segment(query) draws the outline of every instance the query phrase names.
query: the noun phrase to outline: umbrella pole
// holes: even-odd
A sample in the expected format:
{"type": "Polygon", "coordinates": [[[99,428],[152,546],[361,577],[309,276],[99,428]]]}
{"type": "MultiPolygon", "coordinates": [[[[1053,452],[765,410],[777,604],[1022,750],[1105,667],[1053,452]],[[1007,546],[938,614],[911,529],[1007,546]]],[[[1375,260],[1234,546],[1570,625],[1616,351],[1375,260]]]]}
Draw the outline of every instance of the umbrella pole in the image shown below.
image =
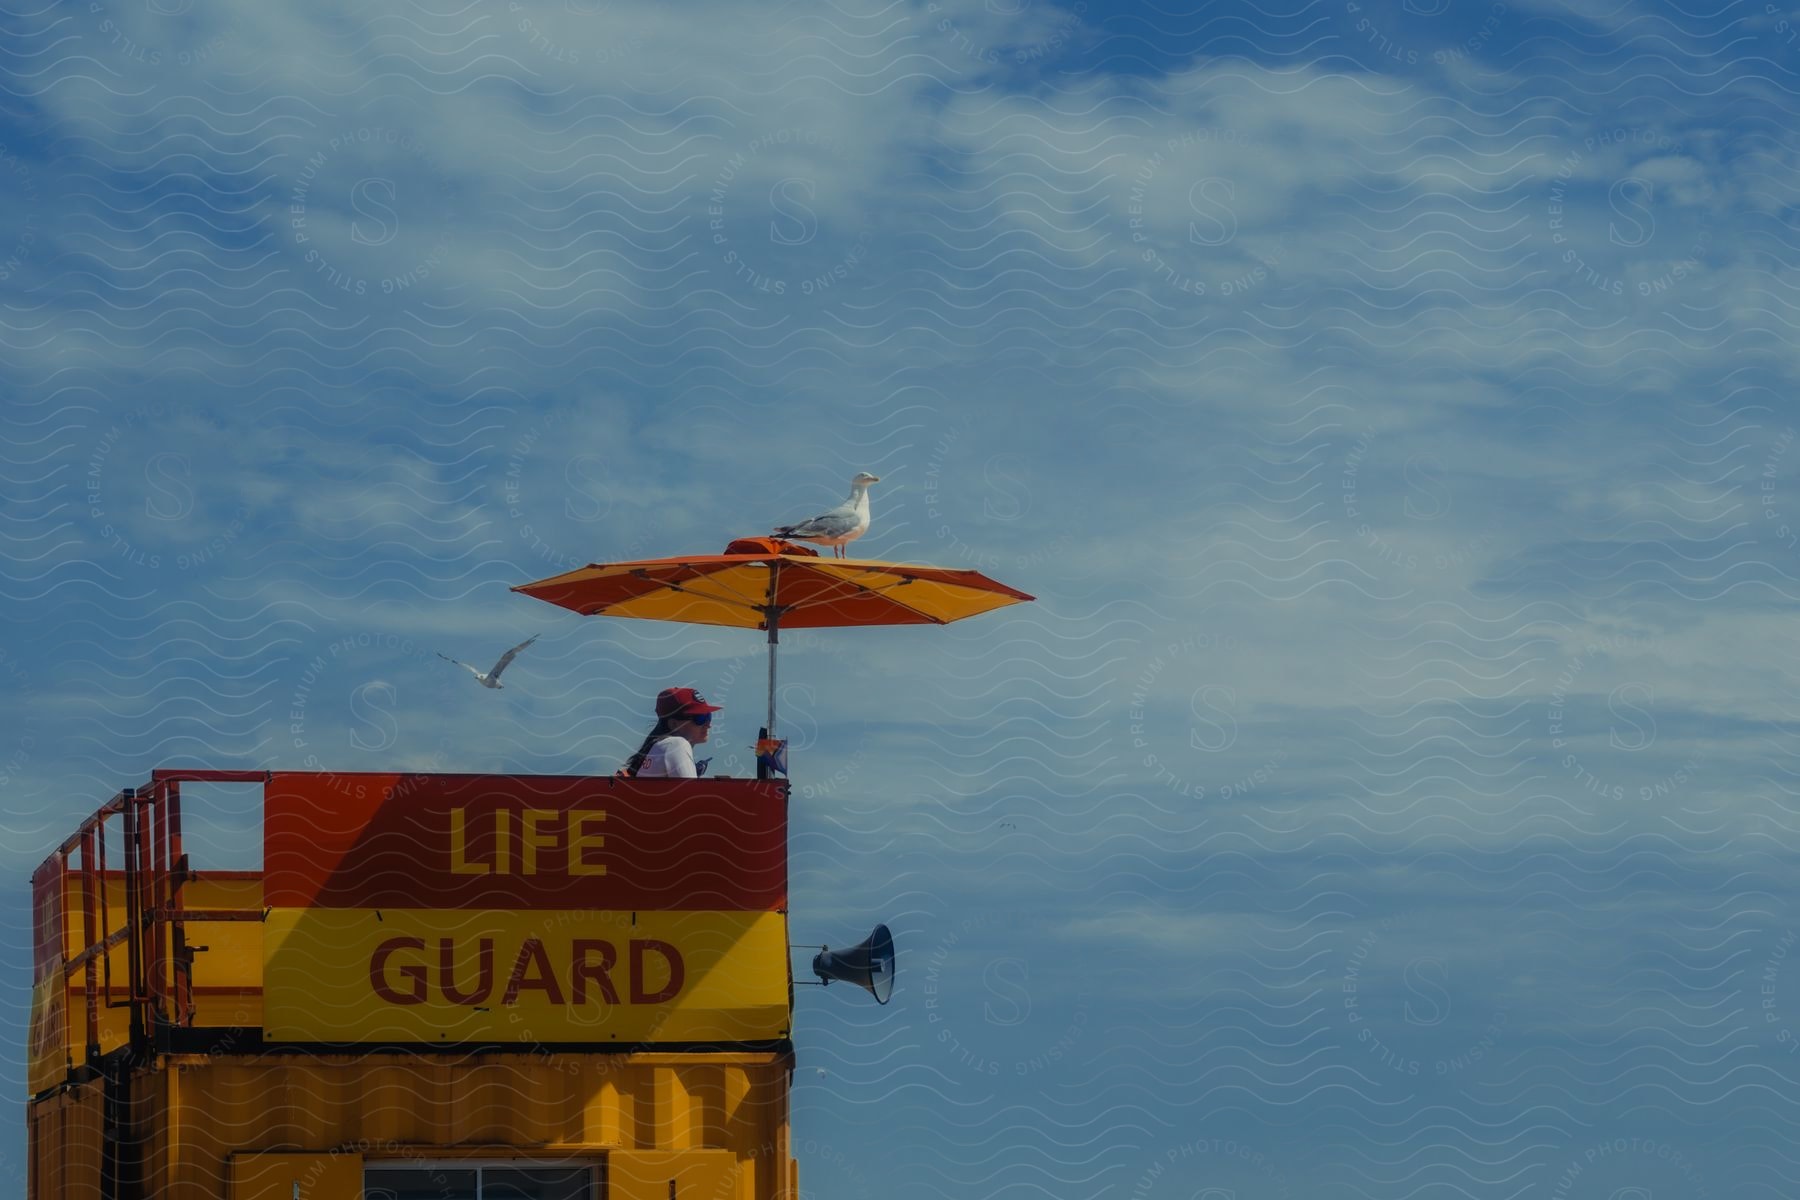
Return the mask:
{"type": "Polygon", "coordinates": [[[765,736],[771,738],[776,736],[775,714],[778,629],[781,610],[777,605],[778,579],[781,564],[778,557],[768,564],[769,570],[766,605],[764,611],[769,656],[768,663],[767,730],[765,736]]]}
{"type": "Polygon", "coordinates": [[[778,616],[776,610],[771,606],[768,621],[768,683],[767,736],[772,737],[776,736],[775,715],[778,633],[778,616]]]}

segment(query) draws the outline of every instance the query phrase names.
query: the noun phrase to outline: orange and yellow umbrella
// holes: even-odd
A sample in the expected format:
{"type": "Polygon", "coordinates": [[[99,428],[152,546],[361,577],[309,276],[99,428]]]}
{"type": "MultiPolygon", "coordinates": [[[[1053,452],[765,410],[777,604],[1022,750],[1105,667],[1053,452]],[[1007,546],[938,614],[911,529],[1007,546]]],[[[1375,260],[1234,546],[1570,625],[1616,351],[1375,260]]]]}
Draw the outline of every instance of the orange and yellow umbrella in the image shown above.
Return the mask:
{"type": "Polygon", "coordinates": [[[592,565],[511,589],[585,615],[598,615],[766,630],[770,649],[768,735],[773,737],[776,658],[778,629],[919,624],[941,625],[1035,598],[971,570],[865,560],[820,558],[814,551],[775,539],[754,538],[733,542],[724,554],[677,557],[592,565]]]}

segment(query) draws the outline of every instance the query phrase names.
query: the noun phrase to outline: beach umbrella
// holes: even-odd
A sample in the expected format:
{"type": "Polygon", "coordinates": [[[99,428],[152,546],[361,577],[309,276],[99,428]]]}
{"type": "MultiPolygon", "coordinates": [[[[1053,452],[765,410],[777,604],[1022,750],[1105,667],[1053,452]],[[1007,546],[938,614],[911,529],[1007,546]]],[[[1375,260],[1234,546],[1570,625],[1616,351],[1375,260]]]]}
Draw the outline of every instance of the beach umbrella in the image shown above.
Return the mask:
{"type": "Polygon", "coordinates": [[[774,737],[778,634],[781,629],[893,625],[941,625],[1035,598],[972,570],[867,560],[823,558],[809,548],[761,536],[732,542],[721,555],[696,555],[591,565],[511,589],[582,614],[764,630],[769,651],[767,737],[774,737]]]}

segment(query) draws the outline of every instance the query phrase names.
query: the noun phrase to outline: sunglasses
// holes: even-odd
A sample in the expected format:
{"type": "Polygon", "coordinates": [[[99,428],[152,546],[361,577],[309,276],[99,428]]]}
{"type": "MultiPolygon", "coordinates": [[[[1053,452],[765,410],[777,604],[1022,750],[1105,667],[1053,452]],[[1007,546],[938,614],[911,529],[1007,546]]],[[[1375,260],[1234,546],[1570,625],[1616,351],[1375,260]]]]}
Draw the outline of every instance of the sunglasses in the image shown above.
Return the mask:
{"type": "Polygon", "coordinates": [[[693,724],[704,727],[711,725],[713,713],[702,713],[686,716],[683,719],[693,724]]]}

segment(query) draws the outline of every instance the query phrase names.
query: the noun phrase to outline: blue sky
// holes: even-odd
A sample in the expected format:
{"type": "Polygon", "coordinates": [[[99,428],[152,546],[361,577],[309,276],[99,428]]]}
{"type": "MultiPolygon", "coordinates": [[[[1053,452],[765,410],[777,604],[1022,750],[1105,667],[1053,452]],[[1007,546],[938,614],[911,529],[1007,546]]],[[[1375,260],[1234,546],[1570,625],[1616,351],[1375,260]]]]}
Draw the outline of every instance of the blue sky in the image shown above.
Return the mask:
{"type": "MultiPolygon", "coordinates": [[[[795,940],[839,944],[886,918],[902,953],[893,1005],[802,989],[793,1119],[807,1195],[1194,1197],[1786,1197],[1797,1180],[1793,837],[1800,830],[1799,449],[1794,448],[1800,11],[1756,2],[1686,8],[1612,0],[1157,6],[1010,0],[674,7],[595,0],[290,7],[108,2],[10,10],[0,44],[0,544],[2,869],[13,882],[0,1175],[21,1161],[27,873],[86,810],[159,765],[611,772],[638,742],[649,695],[688,682],[726,704],[714,741],[743,751],[761,704],[762,645],[749,633],[578,619],[506,589],[581,562],[704,551],[831,505],[858,469],[877,473],[868,556],[979,567],[1039,601],[948,628],[804,632],[783,641],[783,709],[793,720],[795,940]],[[478,661],[536,632],[499,694],[474,688],[435,652],[478,661]]],[[[254,817],[225,789],[196,797],[189,842],[202,866],[251,865],[254,817]]]]}

